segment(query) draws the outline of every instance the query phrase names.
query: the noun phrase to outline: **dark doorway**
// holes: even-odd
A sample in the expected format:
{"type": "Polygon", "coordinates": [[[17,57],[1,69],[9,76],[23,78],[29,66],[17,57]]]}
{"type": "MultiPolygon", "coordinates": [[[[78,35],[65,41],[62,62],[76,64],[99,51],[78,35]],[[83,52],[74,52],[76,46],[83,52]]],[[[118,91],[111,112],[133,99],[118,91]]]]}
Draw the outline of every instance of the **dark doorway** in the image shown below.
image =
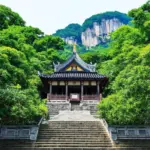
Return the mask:
{"type": "Polygon", "coordinates": [[[97,87],[95,86],[84,86],[84,95],[95,95],[97,92],[97,87]]]}
{"type": "Polygon", "coordinates": [[[81,87],[79,86],[68,86],[68,92],[69,96],[68,94],[69,97],[71,93],[74,93],[81,94],[81,87]]]}
{"type": "Polygon", "coordinates": [[[53,86],[52,89],[52,94],[63,95],[65,95],[65,86],[53,86]]]}

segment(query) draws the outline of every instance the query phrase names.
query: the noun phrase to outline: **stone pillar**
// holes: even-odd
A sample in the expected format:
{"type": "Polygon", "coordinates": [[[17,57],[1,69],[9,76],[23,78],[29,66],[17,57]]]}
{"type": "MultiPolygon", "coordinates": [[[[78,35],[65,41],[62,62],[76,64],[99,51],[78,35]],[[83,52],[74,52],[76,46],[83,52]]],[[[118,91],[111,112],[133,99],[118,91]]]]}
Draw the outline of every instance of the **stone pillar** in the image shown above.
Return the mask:
{"type": "Polygon", "coordinates": [[[84,88],[83,82],[81,82],[81,100],[83,100],[84,88]]]}
{"type": "Polygon", "coordinates": [[[49,82],[50,86],[49,92],[50,96],[49,95],[49,100],[51,100],[52,88],[52,82],[49,82]]]}
{"type": "Polygon", "coordinates": [[[66,100],[68,100],[68,82],[66,80],[66,86],[65,84],[66,90],[66,100]]]}

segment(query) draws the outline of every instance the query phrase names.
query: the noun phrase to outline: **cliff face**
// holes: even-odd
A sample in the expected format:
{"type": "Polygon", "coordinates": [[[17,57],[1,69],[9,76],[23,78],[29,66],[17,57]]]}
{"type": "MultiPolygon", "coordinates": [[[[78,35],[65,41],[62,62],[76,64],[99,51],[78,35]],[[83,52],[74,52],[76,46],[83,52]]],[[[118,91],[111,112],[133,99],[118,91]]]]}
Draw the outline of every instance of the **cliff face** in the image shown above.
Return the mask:
{"type": "Polygon", "coordinates": [[[80,45],[83,45],[88,48],[93,47],[102,43],[108,42],[110,38],[110,34],[121,26],[125,24],[125,25],[129,23],[132,19],[125,14],[120,12],[115,11],[113,12],[109,11],[111,12],[106,12],[94,15],[89,18],[86,19],[82,25],[82,26],[78,24],[71,24],[66,27],[66,28],[55,31],[57,32],[53,35],[59,36],[68,44],[72,45],[75,42],[80,45]]]}
{"type": "Polygon", "coordinates": [[[107,42],[110,37],[109,38],[109,34],[117,29],[124,24],[118,20],[120,19],[114,18],[112,19],[107,19],[109,20],[104,19],[100,22],[102,23],[94,22],[93,24],[93,28],[88,28],[83,32],[82,32],[81,36],[82,44],[87,47],[93,47],[101,43],[103,43],[107,42]]]}

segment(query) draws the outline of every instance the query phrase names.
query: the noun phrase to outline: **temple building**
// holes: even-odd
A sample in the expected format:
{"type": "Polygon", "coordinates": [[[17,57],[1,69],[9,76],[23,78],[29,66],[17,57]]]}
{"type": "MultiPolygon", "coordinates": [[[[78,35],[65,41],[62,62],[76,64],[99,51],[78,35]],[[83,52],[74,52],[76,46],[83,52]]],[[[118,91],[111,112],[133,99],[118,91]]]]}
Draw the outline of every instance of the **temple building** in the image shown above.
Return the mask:
{"type": "Polygon", "coordinates": [[[76,51],[76,47],[74,45],[73,53],[72,55],[67,61],[62,64],[55,64],[54,62],[54,68],[55,72],[51,74],[43,74],[39,73],[39,75],[43,84],[44,90],[44,91],[47,95],[48,101],[52,103],[61,101],[68,103],[79,102],[77,103],[90,102],[98,103],[102,98],[102,92],[108,81],[108,78],[105,76],[97,73],[96,70],[96,64],[88,64],[82,60],[79,56],[76,51]]]}

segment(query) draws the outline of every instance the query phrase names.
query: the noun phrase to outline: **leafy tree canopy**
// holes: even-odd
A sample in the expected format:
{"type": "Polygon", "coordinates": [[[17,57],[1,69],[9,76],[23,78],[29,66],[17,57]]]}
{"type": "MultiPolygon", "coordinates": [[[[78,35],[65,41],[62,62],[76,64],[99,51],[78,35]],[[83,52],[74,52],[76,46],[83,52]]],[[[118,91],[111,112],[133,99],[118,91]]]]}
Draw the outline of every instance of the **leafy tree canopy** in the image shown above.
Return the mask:
{"type": "MultiPolygon", "coordinates": [[[[24,26],[24,23],[20,21],[20,25],[17,21],[18,18],[12,18],[16,20],[9,19],[8,17],[4,17],[3,23],[6,23],[4,28],[0,28],[0,100],[1,98],[0,107],[0,123],[7,124],[30,124],[35,123],[35,121],[47,113],[47,108],[44,101],[41,100],[39,96],[40,90],[43,87],[37,73],[39,71],[47,73],[53,73],[53,61],[62,61],[57,50],[59,49],[63,49],[64,44],[63,40],[58,37],[51,36],[49,35],[45,35],[40,29],[29,26],[24,26]]],[[[4,6],[0,6],[0,11],[2,11],[1,8],[10,11],[10,9],[4,6]]],[[[5,13],[10,16],[13,15],[20,16],[12,12],[10,12],[13,14],[5,13]]]]}
{"type": "Polygon", "coordinates": [[[25,21],[20,17],[18,13],[14,12],[9,8],[3,5],[0,5],[0,30],[5,29],[12,25],[24,26],[25,25],[25,21]]]}
{"type": "Polygon", "coordinates": [[[144,25],[148,20],[149,6],[149,2],[139,8],[129,11],[129,15],[133,17],[133,27],[123,26],[114,32],[111,37],[112,39],[111,47],[112,49],[109,53],[111,59],[108,60],[101,63],[101,67],[98,71],[108,76],[110,80],[110,84],[107,88],[107,97],[103,99],[101,103],[98,105],[99,111],[100,116],[106,119],[109,124],[119,124],[123,125],[140,124],[150,124],[150,120],[149,116],[150,112],[150,73],[150,46],[147,42],[149,38],[148,29],[144,25]]]}

